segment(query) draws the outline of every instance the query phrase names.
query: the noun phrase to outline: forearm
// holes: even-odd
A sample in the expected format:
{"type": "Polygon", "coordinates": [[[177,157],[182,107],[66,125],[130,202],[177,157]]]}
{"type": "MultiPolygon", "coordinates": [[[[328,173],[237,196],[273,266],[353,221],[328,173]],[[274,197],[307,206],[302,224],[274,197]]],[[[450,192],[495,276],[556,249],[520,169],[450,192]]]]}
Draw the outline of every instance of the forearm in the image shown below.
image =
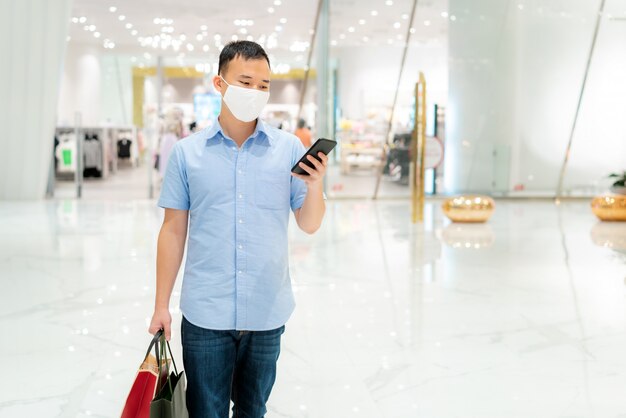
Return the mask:
{"type": "Polygon", "coordinates": [[[302,207],[301,207],[298,218],[298,226],[304,231],[310,234],[315,233],[321,225],[326,210],[323,192],[323,186],[321,182],[320,183],[309,187],[302,207]]]}
{"type": "Polygon", "coordinates": [[[170,230],[164,225],[161,229],[158,240],[157,249],[157,269],[156,273],[157,279],[155,305],[155,310],[160,309],[168,309],[172,291],[183,257],[186,234],[176,233],[170,230]]]}

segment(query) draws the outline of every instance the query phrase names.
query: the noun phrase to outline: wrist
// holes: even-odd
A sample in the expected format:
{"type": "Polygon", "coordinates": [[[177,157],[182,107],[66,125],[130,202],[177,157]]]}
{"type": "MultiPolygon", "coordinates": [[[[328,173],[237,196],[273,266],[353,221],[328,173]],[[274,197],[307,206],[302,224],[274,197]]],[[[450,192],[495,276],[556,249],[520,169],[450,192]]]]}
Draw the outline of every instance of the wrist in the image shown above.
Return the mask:
{"type": "Polygon", "coordinates": [[[314,192],[323,193],[323,182],[321,179],[320,181],[313,183],[307,183],[307,190],[311,192],[314,192]]]}

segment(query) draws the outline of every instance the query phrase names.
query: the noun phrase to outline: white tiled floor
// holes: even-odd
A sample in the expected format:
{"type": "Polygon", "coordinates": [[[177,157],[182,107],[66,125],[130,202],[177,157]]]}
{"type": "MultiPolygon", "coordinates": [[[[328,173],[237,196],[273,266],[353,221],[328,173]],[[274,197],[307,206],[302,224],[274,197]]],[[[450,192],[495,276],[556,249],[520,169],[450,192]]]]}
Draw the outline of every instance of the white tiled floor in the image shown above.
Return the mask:
{"type": "MultiPolygon", "coordinates": [[[[425,226],[410,225],[408,202],[329,201],[325,227],[313,238],[291,229],[292,272],[298,306],[285,334],[278,378],[270,403],[268,418],[289,417],[336,418],[355,417],[384,418],[626,418],[626,224],[602,224],[594,219],[586,202],[569,202],[557,208],[549,202],[499,202],[494,218],[486,225],[451,225],[442,217],[438,202],[428,202],[425,226]]],[[[0,204],[0,323],[4,377],[0,381],[0,417],[116,417],[119,412],[149,338],[145,327],[153,306],[155,245],[161,214],[152,201],[59,201],[0,204]]],[[[175,314],[174,352],[180,354],[178,333],[180,314],[175,314]]]]}

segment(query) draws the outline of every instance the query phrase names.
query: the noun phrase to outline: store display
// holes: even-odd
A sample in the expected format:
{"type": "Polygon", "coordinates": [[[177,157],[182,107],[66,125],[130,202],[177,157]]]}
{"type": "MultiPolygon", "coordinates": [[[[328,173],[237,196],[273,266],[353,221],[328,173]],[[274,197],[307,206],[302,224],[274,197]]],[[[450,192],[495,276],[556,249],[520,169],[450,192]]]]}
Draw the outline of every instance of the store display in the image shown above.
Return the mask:
{"type": "Polygon", "coordinates": [[[442,204],[442,209],[445,215],[453,222],[470,223],[479,223],[486,222],[492,215],[495,209],[495,203],[492,198],[484,196],[471,196],[460,196],[448,199],[442,204]]]}
{"type": "Polygon", "coordinates": [[[102,143],[97,134],[85,134],[83,145],[84,165],[83,175],[85,178],[89,177],[102,178],[103,162],[103,154],[102,143]]]}

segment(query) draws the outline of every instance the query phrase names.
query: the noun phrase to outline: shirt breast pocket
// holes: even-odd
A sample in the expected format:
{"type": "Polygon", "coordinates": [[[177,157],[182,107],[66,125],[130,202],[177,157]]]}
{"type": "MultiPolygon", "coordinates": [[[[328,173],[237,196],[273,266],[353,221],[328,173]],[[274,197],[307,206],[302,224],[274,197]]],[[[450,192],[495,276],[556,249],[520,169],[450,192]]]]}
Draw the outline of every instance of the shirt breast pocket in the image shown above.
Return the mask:
{"type": "Polygon", "coordinates": [[[289,208],[290,200],[290,185],[291,175],[282,171],[272,171],[268,172],[259,172],[254,182],[254,186],[256,198],[256,205],[260,208],[264,209],[277,210],[289,208]]]}

